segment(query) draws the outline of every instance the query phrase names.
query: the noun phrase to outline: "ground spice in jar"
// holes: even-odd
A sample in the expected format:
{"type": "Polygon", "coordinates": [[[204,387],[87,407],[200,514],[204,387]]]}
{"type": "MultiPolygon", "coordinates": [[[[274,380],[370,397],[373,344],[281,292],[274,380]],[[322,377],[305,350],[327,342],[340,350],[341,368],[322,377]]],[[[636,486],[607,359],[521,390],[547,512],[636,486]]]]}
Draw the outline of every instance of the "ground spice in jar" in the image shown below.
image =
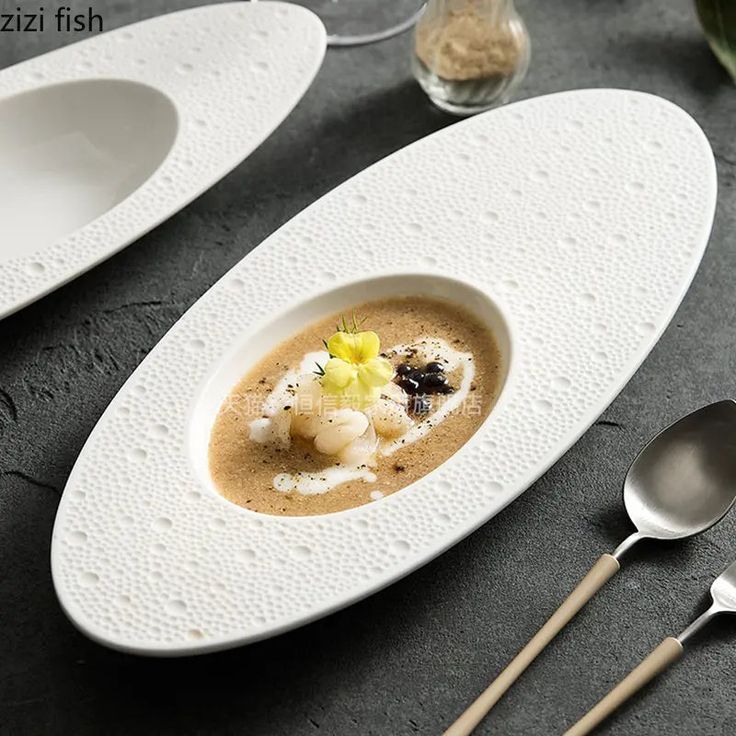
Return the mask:
{"type": "Polygon", "coordinates": [[[448,11],[440,17],[417,27],[415,51],[420,61],[437,76],[451,81],[466,81],[499,76],[508,76],[514,73],[518,63],[524,40],[516,37],[505,22],[496,22],[480,13],[471,1],[465,7],[448,11]]]}

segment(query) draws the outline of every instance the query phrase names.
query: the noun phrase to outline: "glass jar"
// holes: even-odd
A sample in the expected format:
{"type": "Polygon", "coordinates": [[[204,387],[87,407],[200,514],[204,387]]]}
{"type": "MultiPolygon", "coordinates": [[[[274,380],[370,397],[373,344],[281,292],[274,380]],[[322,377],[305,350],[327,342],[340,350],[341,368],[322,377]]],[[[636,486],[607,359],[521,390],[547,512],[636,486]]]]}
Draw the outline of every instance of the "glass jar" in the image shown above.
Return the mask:
{"type": "Polygon", "coordinates": [[[470,115],[507,102],[514,90],[526,74],[530,57],[530,41],[525,25],[516,11],[512,0],[429,0],[424,13],[417,24],[414,35],[413,66],[414,76],[433,102],[439,107],[454,114],[470,115]]]}

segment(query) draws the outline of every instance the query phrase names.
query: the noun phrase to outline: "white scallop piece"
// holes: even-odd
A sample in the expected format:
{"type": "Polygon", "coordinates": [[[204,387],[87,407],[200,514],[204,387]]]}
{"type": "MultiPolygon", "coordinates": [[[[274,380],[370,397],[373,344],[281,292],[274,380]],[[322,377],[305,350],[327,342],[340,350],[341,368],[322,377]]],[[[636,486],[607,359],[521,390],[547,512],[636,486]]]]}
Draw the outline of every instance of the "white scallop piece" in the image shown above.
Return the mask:
{"type": "Polygon", "coordinates": [[[571,446],[624,386],[667,326],[696,272],[710,232],[716,199],[715,164],[706,137],[685,111],[657,97],[632,91],[582,90],[527,100],[457,123],[398,152],[344,183],[283,226],[221,279],[177,323],[128,380],[100,419],[73,469],[59,507],[52,542],[52,575],[63,609],[82,632],[107,646],[135,653],[170,656],[218,650],[273,636],[352,603],[404,576],[472,532],[519,495],[571,446]],[[215,492],[206,471],[206,444],[216,406],[243,372],[289,330],[328,311],[392,289],[404,279],[407,289],[457,293],[459,299],[494,306],[508,330],[506,386],[496,407],[475,436],[445,464],[407,489],[348,511],[322,516],[285,518],[262,515],[231,504],[215,492]]]}
{"type": "Polygon", "coordinates": [[[237,2],[185,10],[124,27],[63,48],[0,71],[0,295],[0,318],[16,311],[106,259],[181,209],[244,160],[276,129],[303,96],[321,66],[325,50],[325,30],[318,17],[303,7],[283,2],[237,2]]]}

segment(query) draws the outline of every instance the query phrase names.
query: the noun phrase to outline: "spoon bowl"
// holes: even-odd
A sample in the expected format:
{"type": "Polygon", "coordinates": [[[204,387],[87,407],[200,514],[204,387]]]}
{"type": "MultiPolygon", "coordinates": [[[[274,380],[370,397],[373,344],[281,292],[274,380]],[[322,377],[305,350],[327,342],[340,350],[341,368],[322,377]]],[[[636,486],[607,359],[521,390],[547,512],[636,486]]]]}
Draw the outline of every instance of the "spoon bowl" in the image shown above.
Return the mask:
{"type": "Polygon", "coordinates": [[[681,645],[687,642],[691,637],[702,629],[714,616],[724,613],[736,614],[736,561],[730,564],[713,582],[710,590],[712,601],[711,606],[691,623],[677,638],[681,645]]]}
{"type": "Polygon", "coordinates": [[[713,583],[711,587],[711,593],[714,603],[718,608],[720,613],[727,613],[736,614],[736,562],[733,562],[713,583]]]}
{"type": "Polygon", "coordinates": [[[722,519],[736,501],[736,401],[724,400],[704,407],[682,418],[662,431],[647,444],[632,463],[625,479],[623,495],[626,509],[638,532],[623,542],[613,556],[618,557],[635,542],[643,538],[666,540],[682,539],[704,531],[722,519]]]}

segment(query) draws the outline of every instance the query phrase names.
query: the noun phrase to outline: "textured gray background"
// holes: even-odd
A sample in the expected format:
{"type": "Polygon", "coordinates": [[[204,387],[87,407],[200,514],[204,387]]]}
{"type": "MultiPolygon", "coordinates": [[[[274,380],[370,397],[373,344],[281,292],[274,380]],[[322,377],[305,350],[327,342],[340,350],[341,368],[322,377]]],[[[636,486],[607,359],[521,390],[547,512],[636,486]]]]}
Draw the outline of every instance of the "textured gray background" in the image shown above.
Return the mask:
{"type": "MultiPolygon", "coordinates": [[[[48,561],[52,523],[61,489],[89,431],[122,383],[175,320],[222,274],[268,234],[323,193],[385,155],[454,121],[432,109],[409,76],[407,37],[363,49],[329,52],[319,78],[291,117],[247,162],[175,217],[101,266],[0,324],[0,732],[10,734],[388,734],[438,733],[529,637],[595,559],[629,531],[620,502],[620,482],[636,450],[656,430],[700,404],[736,394],[735,362],[736,90],[708,52],[688,0],[518,0],[534,40],[533,65],[518,97],[588,86],[631,87],[663,95],[692,113],[708,134],[718,159],[720,193],[713,238],[694,284],[676,318],[646,363],[602,418],[564,458],[507,510],[439,559],[384,592],[331,617],[277,639],[232,652],[192,660],[154,661],[114,654],[84,639],[65,619],[53,594],[48,561]]],[[[500,734],[557,734],[665,635],[678,632],[703,604],[711,578],[736,555],[736,514],[708,534],[686,544],[642,546],[600,596],[554,643],[494,711],[478,732],[500,734]]],[[[678,665],[612,719],[601,732],[617,735],[736,734],[736,620],[714,625],[678,665]]],[[[94,2],[109,28],[197,3],[181,0],[94,2]]],[[[0,66],[6,66],[76,39],[49,33],[0,37],[0,66]]]]}

